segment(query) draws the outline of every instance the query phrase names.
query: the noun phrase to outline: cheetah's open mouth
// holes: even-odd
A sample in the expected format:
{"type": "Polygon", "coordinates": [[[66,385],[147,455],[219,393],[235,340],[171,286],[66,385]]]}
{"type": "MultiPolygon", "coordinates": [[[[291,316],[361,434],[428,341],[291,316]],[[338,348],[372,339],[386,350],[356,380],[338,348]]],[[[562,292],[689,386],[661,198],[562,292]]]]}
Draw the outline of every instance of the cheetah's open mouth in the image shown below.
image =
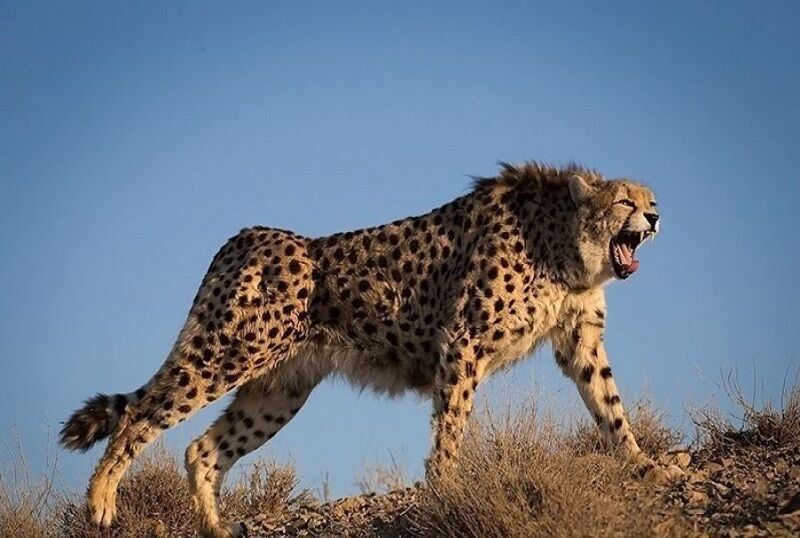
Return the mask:
{"type": "Polygon", "coordinates": [[[637,247],[649,237],[653,233],[648,231],[642,232],[634,232],[623,230],[611,239],[610,246],[610,256],[613,268],[617,277],[621,279],[626,279],[638,269],[640,264],[639,260],[635,258],[635,252],[637,247]]]}

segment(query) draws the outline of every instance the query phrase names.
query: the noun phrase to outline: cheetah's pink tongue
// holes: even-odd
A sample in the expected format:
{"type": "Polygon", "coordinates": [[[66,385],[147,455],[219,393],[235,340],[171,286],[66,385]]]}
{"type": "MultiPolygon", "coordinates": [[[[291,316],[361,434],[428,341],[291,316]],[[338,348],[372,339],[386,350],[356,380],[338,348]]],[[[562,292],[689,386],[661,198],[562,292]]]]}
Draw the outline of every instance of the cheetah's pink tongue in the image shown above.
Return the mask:
{"type": "Polygon", "coordinates": [[[639,267],[639,260],[635,259],[632,251],[629,246],[623,243],[617,246],[617,250],[619,254],[619,258],[620,264],[628,274],[634,273],[639,267]]]}

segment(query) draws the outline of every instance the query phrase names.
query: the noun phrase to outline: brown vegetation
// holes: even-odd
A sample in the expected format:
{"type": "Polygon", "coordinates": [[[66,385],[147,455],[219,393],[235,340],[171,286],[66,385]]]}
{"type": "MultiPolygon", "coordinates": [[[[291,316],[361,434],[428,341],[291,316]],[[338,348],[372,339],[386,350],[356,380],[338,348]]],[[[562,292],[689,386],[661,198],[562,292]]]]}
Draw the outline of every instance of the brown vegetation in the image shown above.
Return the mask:
{"type": "MultiPolygon", "coordinates": [[[[624,459],[600,450],[594,429],[587,425],[568,432],[561,431],[549,417],[539,417],[532,407],[498,418],[487,413],[473,422],[465,440],[459,475],[452,480],[324,503],[307,491],[296,492],[298,482],[291,467],[259,463],[223,493],[223,512],[228,519],[247,521],[252,536],[452,537],[625,536],[791,536],[800,532],[800,389],[791,390],[779,410],[767,405],[756,408],[742,397],[735,384],[728,385],[742,412],[741,425],[734,425],[728,418],[707,410],[695,414],[697,437],[688,449],[674,452],[681,439],[647,404],[632,412],[632,424],[644,450],[685,467],[687,479],[665,487],[650,486],[633,479],[624,459]]],[[[87,521],[84,500],[78,495],[65,495],[55,491],[52,480],[32,481],[20,463],[0,476],[0,537],[192,536],[192,521],[187,486],[181,465],[161,447],[142,459],[127,476],[120,491],[118,520],[110,531],[100,535],[87,521]]],[[[374,471],[360,480],[361,488],[387,489],[403,485],[397,464],[391,469],[374,471]]]]}

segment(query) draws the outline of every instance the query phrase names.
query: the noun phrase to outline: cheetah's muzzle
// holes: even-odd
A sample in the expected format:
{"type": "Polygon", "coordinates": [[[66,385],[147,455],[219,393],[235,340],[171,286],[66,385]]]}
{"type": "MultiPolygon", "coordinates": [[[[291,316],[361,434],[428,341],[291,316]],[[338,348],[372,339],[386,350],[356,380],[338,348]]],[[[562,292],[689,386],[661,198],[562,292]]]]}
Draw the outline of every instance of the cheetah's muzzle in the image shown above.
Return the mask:
{"type": "Polygon", "coordinates": [[[611,239],[610,246],[610,255],[614,271],[617,277],[621,279],[626,279],[634,273],[638,269],[640,264],[639,260],[635,258],[635,252],[638,246],[653,233],[648,231],[642,232],[634,232],[623,230],[611,239]]]}

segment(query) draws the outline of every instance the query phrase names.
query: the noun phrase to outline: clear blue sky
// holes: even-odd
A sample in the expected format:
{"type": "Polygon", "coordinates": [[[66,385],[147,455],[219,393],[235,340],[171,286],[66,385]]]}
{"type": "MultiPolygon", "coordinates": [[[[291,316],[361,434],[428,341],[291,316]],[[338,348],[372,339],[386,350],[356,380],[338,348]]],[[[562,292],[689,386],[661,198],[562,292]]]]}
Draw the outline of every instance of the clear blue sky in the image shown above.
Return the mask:
{"type": "MultiPolygon", "coordinates": [[[[95,391],[131,391],[155,372],[169,350],[212,255],[224,240],[244,226],[260,224],[292,229],[312,236],[372,225],[423,212],[465,192],[468,174],[492,175],[498,160],[578,161],[612,176],[627,175],[648,182],[656,191],[663,218],[662,235],[641,253],[642,268],[631,280],[610,286],[608,352],[627,401],[648,392],[677,424],[685,423],[685,406],[715,401],[722,371],[737,369],[749,386],[754,367],[768,397],[778,395],[787,370],[798,365],[800,314],[798,216],[800,197],[800,5],[796,2],[643,2],[618,3],[399,2],[241,3],[226,6],[198,3],[0,1],[0,269],[0,437],[7,441],[18,431],[34,469],[50,451],[61,420],[95,391]]],[[[317,487],[324,471],[329,471],[335,495],[351,492],[359,469],[389,460],[390,448],[412,477],[419,475],[428,445],[429,404],[410,398],[390,402],[329,382],[318,389],[295,421],[258,455],[296,461],[304,486],[317,487]]],[[[547,352],[482,387],[479,398],[493,391],[522,396],[533,391],[572,410],[569,420],[583,416],[575,389],[561,377],[547,352]]],[[[82,486],[100,453],[95,449],[88,456],[58,452],[66,483],[82,486]]],[[[218,404],[165,436],[178,454],[222,408],[218,404]]]]}

